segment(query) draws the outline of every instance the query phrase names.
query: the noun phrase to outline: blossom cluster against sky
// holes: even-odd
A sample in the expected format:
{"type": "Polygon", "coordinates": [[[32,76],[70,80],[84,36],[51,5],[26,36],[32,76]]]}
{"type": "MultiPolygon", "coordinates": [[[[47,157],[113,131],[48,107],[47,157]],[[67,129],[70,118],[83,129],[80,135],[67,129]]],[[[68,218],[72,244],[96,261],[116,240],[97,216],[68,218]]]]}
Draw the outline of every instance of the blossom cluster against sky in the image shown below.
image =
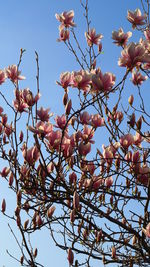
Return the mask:
{"type": "MultiPolygon", "coordinates": [[[[79,0],[54,0],[28,0],[24,1],[14,0],[15,1],[7,0],[1,2],[0,15],[0,28],[1,32],[0,55],[0,67],[1,69],[9,65],[18,63],[20,48],[27,49],[21,65],[22,73],[28,78],[22,84],[23,88],[28,87],[35,92],[36,88],[36,73],[35,50],[39,53],[40,73],[40,86],[42,97],[40,101],[46,107],[50,107],[52,111],[59,114],[63,112],[62,105],[62,100],[63,92],[55,83],[62,71],[67,71],[78,70],[79,67],[72,56],[68,52],[63,44],[56,42],[58,35],[58,23],[55,18],[55,13],[59,13],[73,9],[75,13],[76,32],[81,42],[84,43],[85,22],[83,16],[83,11],[81,8],[79,0]]],[[[95,27],[97,32],[103,34],[104,37],[102,41],[104,54],[100,58],[98,65],[105,71],[110,71],[119,76],[123,75],[117,65],[117,61],[120,55],[121,50],[112,43],[111,34],[113,30],[117,30],[122,26],[125,32],[131,30],[131,26],[126,19],[127,9],[134,10],[140,6],[140,0],[126,0],[122,1],[118,0],[113,1],[107,0],[89,0],[89,4],[91,21],[91,27],[95,27]]],[[[40,231],[34,239],[34,243],[38,242],[38,236],[40,239],[41,250],[39,259],[46,266],[59,266],[61,261],[61,266],[67,267],[66,254],[55,248],[46,233],[41,234],[40,231]]],[[[7,221],[0,214],[0,228],[1,238],[0,261],[1,266],[10,267],[16,267],[20,266],[6,254],[6,248],[15,255],[19,254],[14,240],[7,225],[7,221]]],[[[10,203],[12,199],[3,182],[0,183],[1,191],[1,198],[5,197],[6,192],[10,203]]],[[[1,90],[6,95],[11,97],[13,89],[9,82],[8,85],[4,85],[1,90]]],[[[0,166],[4,165],[1,160],[0,166]]],[[[1,106],[1,98],[0,103],[1,106]]]]}

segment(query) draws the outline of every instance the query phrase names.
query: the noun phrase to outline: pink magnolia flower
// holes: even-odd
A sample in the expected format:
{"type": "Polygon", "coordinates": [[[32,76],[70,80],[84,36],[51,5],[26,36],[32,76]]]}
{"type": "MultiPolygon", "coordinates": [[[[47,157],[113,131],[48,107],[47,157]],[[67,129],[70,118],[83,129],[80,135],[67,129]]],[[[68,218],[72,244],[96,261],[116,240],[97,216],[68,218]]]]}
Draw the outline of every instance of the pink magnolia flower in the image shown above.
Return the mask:
{"type": "Polygon", "coordinates": [[[90,31],[89,32],[85,32],[85,36],[87,41],[88,46],[92,46],[93,44],[98,45],[103,36],[102,34],[96,34],[96,30],[93,28],[88,30],[90,31]]]}
{"type": "Polygon", "coordinates": [[[94,135],[94,131],[93,128],[90,128],[86,125],[84,125],[82,136],[81,135],[82,140],[86,141],[85,142],[89,141],[90,143],[94,143],[94,141],[92,139],[94,135]]]}
{"type": "Polygon", "coordinates": [[[140,154],[138,150],[136,151],[132,154],[132,162],[135,163],[140,162],[140,154]]]}
{"type": "Polygon", "coordinates": [[[42,107],[38,110],[37,111],[37,115],[40,120],[44,122],[44,121],[48,122],[50,117],[51,115],[52,117],[52,112],[50,115],[49,113],[50,109],[48,108],[49,109],[45,109],[42,107]]]}
{"type": "Polygon", "coordinates": [[[24,158],[28,163],[29,165],[33,166],[35,163],[40,157],[40,153],[37,147],[36,146],[32,147],[29,149],[26,148],[26,146],[25,144],[22,148],[22,153],[24,158]]]}
{"type": "Polygon", "coordinates": [[[80,163],[82,164],[81,165],[82,171],[86,173],[87,172],[89,172],[91,176],[92,175],[93,175],[96,168],[96,167],[93,162],[84,161],[80,163]]]}
{"type": "Polygon", "coordinates": [[[6,167],[4,167],[0,173],[1,176],[5,178],[6,178],[10,171],[10,168],[6,167]]]}
{"type": "Polygon", "coordinates": [[[148,181],[150,176],[150,168],[146,165],[148,164],[145,164],[139,168],[139,174],[137,176],[137,180],[141,183],[146,186],[148,185],[148,181]]]}
{"type": "Polygon", "coordinates": [[[66,122],[66,116],[64,114],[61,116],[56,116],[55,120],[57,125],[56,127],[61,128],[59,129],[64,129],[66,125],[67,120],[66,122]]]}
{"type": "Polygon", "coordinates": [[[61,72],[60,78],[60,82],[56,81],[58,82],[55,83],[61,86],[65,89],[67,89],[68,86],[71,86],[72,82],[72,76],[70,72],[63,72],[62,74],[61,72]]]}
{"type": "Polygon", "coordinates": [[[53,129],[53,125],[51,123],[47,122],[45,122],[41,121],[37,123],[35,127],[29,126],[28,125],[28,129],[32,132],[44,137],[48,136],[51,132],[53,129]]]}
{"type": "Polygon", "coordinates": [[[134,144],[134,138],[132,134],[127,134],[123,136],[120,138],[120,144],[124,149],[128,149],[128,147],[134,144]]]}
{"type": "Polygon", "coordinates": [[[131,43],[125,47],[125,48],[121,53],[122,57],[119,58],[118,65],[123,67],[127,67],[127,68],[131,69],[142,64],[143,63],[150,63],[150,54],[149,56],[144,46],[138,43],[137,44],[132,42],[133,43],[131,43]]]}
{"type": "Polygon", "coordinates": [[[70,33],[69,30],[63,29],[61,29],[59,33],[59,38],[56,40],[59,42],[64,41],[64,42],[68,40],[69,40],[70,33]]]}
{"type": "Polygon", "coordinates": [[[120,145],[120,144],[119,142],[115,142],[115,143],[111,145],[106,147],[103,145],[102,146],[103,152],[103,156],[107,163],[111,165],[117,151],[120,145]]]}
{"type": "Polygon", "coordinates": [[[82,112],[84,113],[80,113],[80,123],[85,124],[89,124],[91,118],[91,114],[90,116],[89,113],[86,111],[82,112]]]}
{"type": "Polygon", "coordinates": [[[75,23],[73,21],[74,15],[74,11],[72,10],[70,11],[66,12],[68,11],[66,11],[60,14],[57,14],[56,12],[55,16],[58,21],[61,22],[60,29],[60,30],[64,28],[64,27],[68,28],[70,27],[74,27],[75,25],[75,23]]]}
{"type": "Polygon", "coordinates": [[[91,143],[90,142],[86,143],[85,144],[82,140],[82,143],[81,141],[78,147],[79,153],[81,156],[86,156],[91,150],[91,143]]]}
{"type": "Polygon", "coordinates": [[[128,11],[127,13],[127,17],[128,21],[132,24],[133,29],[137,26],[143,25],[145,24],[145,20],[147,16],[146,15],[145,13],[143,16],[140,10],[141,9],[136,9],[133,13],[133,11],[128,11]]]}
{"type": "Polygon", "coordinates": [[[10,125],[6,124],[4,128],[4,132],[7,136],[8,138],[10,135],[13,131],[12,125],[10,125]]]}
{"type": "Polygon", "coordinates": [[[16,110],[20,112],[26,111],[26,108],[28,108],[34,105],[39,100],[40,96],[40,94],[38,94],[34,97],[32,93],[29,89],[30,88],[25,88],[27,89],[20,90],[16,89],[14,93],[16,98],[13,102],[13,104],[16,110]]]}
{"type": "Polygon", "coordinates": [[[75,72],[72,72],[72,87],[77,87],[80,91],[80,89],[84,91],[84,92],[88,92],[90,90],[91,86],[91,76],[89,72],[87,71],[81,70],[77,72],[73,71],[75,72]]]}
{"type": "Polygon", "coordinates": [[[146,229],[142,228],[143,233],[149,238],[150,238],[150,221],[146,227],[146,229]]]}
{"type": "Polygon", "coordinates": [[[132,77],[131,81],[132,81],[134,85],[141,85],[143,82],[144,81],[148,79],[148,76],[143,76],[140,72],[136,71],[137,72],[133,71],[132,73],[132,77]]]}
{"type": "Polygon", "coordinates": [[[93,176],[92,179],[92,189],[97,190],[103,185],[104,185],[104,179],[102,177],[98,176],[93,176]]]}
{"type": "Polygon", "coordinates": [[[91,118],[91,125],[95,128],[99,127],[104,126],[104,118],[100,117],[100,115],[98,114],[94,114],[96,115],[92,115],[91,118]]]}
{"type": "Polygon", "coordinates": [[[134,137],[134,145],[139,146],[141,146],[141,142],[143,141],[143,138],[137,131],[134,137]]]}
{"type": "Polygon", "coordinates": [[[92,183],[92,179],[86,178],[85,179],[81,179],[79,182],[79,187],[83,187],[82,186],[86,189],[89,189],[87,188],[91,187],[92,183]]]}
{"type": "Polygon", "coordinates": [[[111,187],[113,183],[113,180],[112,175],[111,177],[107,177],[105,180],[105,186],[107,187],[111,187]]]}
{"type": "Polygon", "coordinates": [[[69,183],[71,184],[76,182],[77,180],[77,176],[75,172],[72,172],[69,176],[69,183]]]}
{"type": "Polygon", "coordinates": [[[113,74],[108,72],[104,74],[103,75],[100,69],[97,69],[95,74],[92,75],[92,92],[98,93],[101,92],[107,92],[111,90],[115,83],[115,79],[116,79],[114,75],[113,74]]]}
{"type": "Polygon", "coordinates": [[[63,137],[62,144],[61,149],[62,147],[63,154],[65,158],[70,157],[72,155],[74,146],[74,140],[72,140],[72,138],[66,135],[66,136],[63,137]]]}
{"type": "Polygon", "coordinates": [[[20,93],[21,98],[22,98],[26,104],[30,107],[34,105],[39,100],[40,96],[39,92],[35,97],[34,97],[32,93],[29,88],[27,88],[20,91],[20,93]]]}
{"type": "Polygon", "coordinates": [[[8,66],[8,67],[5,71],[8,79],[9,79],[14,83],[15,83],[19,80],[24,80],[25,78],[25,77],[20,75],[21,73],[21,71],[19,71],[16,65],[10,65],[12,66],[8,66]]]}
{"type": "Polygon", "coordinates": [[[5,82],[6,78],[7,78],[5,72],[2,70],[0,70],[0,85],[5,82]]]}
{"type": "Polygon", "coordinates": [[[129,38],[132,36],[132,32],[128,31],[130,32],[124,33],[124,32],[122,28],[121,28],[117,31],[113,31],[112,34],[112,38],[114,41],[114,42],[117,46],[121,46],[125,47],[127,43],[129,38]]]}
{"type": "Polygon", "coordinates": [[[55,131],[51,131],[47,138],[48,140],[48,146],[51,150],[56,149],[58,150],[59,148],[60,142],[61,144],[62,132],[59,130],[55,131]]]}

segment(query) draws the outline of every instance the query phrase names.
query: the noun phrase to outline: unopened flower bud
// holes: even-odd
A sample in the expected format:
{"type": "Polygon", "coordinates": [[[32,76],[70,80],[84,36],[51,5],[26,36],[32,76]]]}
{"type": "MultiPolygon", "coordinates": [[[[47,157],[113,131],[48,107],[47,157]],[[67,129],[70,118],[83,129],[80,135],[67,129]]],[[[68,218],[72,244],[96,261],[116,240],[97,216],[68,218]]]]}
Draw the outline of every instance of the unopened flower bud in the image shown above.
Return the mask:
{"type": "Polygon", "coordinates": [[[20,205],[21,201],[22,195],[21,191],[18,191],[17,194],[17,204],[20,205]]]}
{"type": "Polygon", "coordinates": [[[132,106],[134,99],[133,95],[130,95],[129,99],[128,97],[128,103],[132,106]]]}
{"type": "Polygon", "coordinates": [[[41,215],[38,215],[36,219],[36,220],[38,227],[42,226],[43,223],[43,219],[42,221],[41,215]]]}
{"type": "Polygon", "coordinates": [[[112,258],[116,258],[116,249],[113,245],[112,250],[112,258]]]}
{"type": "Polygon", "coordinates": [[[137,129],[140,130],[142,126],[142,117],[140,117],[136,123],[137,129]]]}
{"type": "Polygon", "coordinates": [[[134,235],[132,239],[132,244],[135,245],[137,240],[136,236],[134,235]]]}
{"type": "Polygon", "coordinates": [[[6,202],[4,198],[2,201],[1,209],[2,213],[4,213],[6,209],[6,202]]]}
{"type": "Polygon", "coordinates": [[[29,221],[29,219],[27,219],[24,223],[24,228],[26,231],[29,221]]]}
{"type": "Polygon", "coordinates": [[[102,43],[99,43],[98,48],[98,52],[101,53],[102,49],[102,43]]]}
{"type": "Polygon", "coordinates": [[[68,94],[66,92],[63,97],[63,103],[65,107],[68,101],[68,94]]]}
{"type": "Polygon", "coordinates": [[[17,216],[16,222],[18,227],[21,225],[21,220],[20,216],[17,216]]]}
{"type": "Polygon", "coordinates": [[[9,178],[9,186],[11,187],[13,183],[14,179],[13,173],[11,171],[9,178]]]}
{"type": "Polygon", "coordinates": [[[75,190],[73,197],[73,205],[74,209],[78,209],[79,205],[79,196],[77,192],[75,190]]]}
{"type": "Polygon", "coordinates": [[[70,99],[66,106],[66,114],[69,115],[72,107],[72,103],[71,99],[70,99]]]}
{"type": "Polygon", "coordinates": [[[23,265],[24,258],[23,254],[20,259],[20,264],[23,265]]]}
{"type": "Polygon", "coordinates": [[[67,258],[69,262],[70,265],[73,265],[74,259],[74,255],[71,249],[72,248],[69,248],[68,253],[68,257],[67,258]]]}
{"type": "Polygon", "coordinates": [[[23,132],[21,130],[19,137],[21,143],[23,140],[23,136],[24,138],[23,132]]]}
{"type": "Polygon", "coordinates": [[[47,214],[48,218],[51,218],[56,208],[55,206],[52,206],[48,209],[47,214]]]}
{"type": "Polygon", "coordinates": [[[38,251],[36,247],[33,254],[34,258],[38,257],[37,256],[38,251]]]}
{"type": "Polygon", "coordinates": [[[75,210],[72,210],[70,214],[70,219],[71,223],[73,223],[75,219],[75,210]]]}

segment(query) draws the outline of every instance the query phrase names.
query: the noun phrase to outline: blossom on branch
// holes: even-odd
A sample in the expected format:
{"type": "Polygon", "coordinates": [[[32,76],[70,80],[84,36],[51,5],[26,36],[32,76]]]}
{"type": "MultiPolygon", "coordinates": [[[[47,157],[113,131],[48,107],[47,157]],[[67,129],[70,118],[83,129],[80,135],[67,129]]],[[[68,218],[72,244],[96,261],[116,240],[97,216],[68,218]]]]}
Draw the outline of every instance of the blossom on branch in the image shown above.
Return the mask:
{"type": "Polygon", "coordinates": [[[112,34],[112,39],[113,39],[115,44],[118,46],[120,46],[125,47],[127,43],[129,38],[132,36],[132,32],[128,31],[130,32],[124,33],[124,32],[122,28],[121,28],[117,31],[113,31],[112,34]]]}
{"type": "Polygon", "coordinates": [[[99,45],[101,38],[102,40],[103,35],[101,34],[96,34],[96,31],[93,27],[91,30],[90,28],[88,32],[85,32],[85,35],[88,46],[92,46],[93,44],[98,45],[99,45]]]}
{"type": "Polygon", "coordinates": [[[64,27],[68,28],[70,27],[74,27],[75,25],[74,20],[73,22],[74,15],[74,11],[73,10],[69,11],[67,13],[67,11],[60,13],[62,14],[57,14],[57,12],[55,16],[58,21],[61,22],[60,29],[60,30],[64,28],[64,27]]]}
{"type": "Polygon", "coordinates": [[[134,12],[132,11],[128,11],[127,14],[127,18],[128,20],[132,25],[133,30],[136,26],[140,26],[145,24],[145,19],[146,21],[147,16],[145,13],[143,16],[140,10],[140,9],[137,8],[134,12]]]}
{"type": "Polygon", "coordinates": [[[147,52],[144,46],[138,43],[133,43],[133,42],[131,43],[125,47],[125,49],[121,52],[121,56],[123,56],[119,58],[118,65],[122,67],[127,67],[127,68],[132,70],[135,67],[139,67],[141,64],[146,63],[150,63],[150,56],[147,52]]]}
{"type": "Polygon", "coordinates": [[[132,77],[131,81],[132,81],[134,85],[140,85],[144,82],[142,81],[146,81],[148,78],[148,76],[143,76],[140,72],[136,71],[132,71],[132,77]]]}
{"type": "Polygon", "coordinates": [[[12,66],[7,66],[9,67],[5,69],[6,74],[8,79],[10,79],[13,83],[17,83],[18,80],[24,80],[25,78],[25,77],[20,75],[21,73],[21,71],[19,71],[17,66],[15,65],[10,65],[12,66]]]}

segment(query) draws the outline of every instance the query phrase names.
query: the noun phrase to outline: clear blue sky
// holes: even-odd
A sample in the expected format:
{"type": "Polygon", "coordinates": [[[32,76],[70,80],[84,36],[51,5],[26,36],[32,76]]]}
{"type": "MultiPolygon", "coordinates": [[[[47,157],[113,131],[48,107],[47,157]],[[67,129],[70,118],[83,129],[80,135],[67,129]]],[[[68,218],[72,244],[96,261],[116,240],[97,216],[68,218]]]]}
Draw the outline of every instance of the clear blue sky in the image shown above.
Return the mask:
{"type": "MultiPolygon", "coordinates": [[[[20,48],[26,49],[22,64],[23,73],[27,78],[22,87],[30,87],[34,92],[36,89],[36,67],[34,50],[38,51],[40,66],[40,86],[42,97],[41,102],[45,107],[50,107],[52,111],[59,114],[64,111],[61,109],[62,93],[60,88],[54,82],[59,79],[60,72],[68,70],[78,70],[79,68],[74,59],[68,52],[62,43],[57,43],[56,40],[58,37],[58,23],[55,18],[55,12],[60,13],[65,10],[73,9],[75,12],[75,21],[77,25],[76,31],[82,41],[84,38],[84,21],[82,15],[83,11],[80,7],[80,0],[33,0],[6,0],[1,2],[0,9],[0,67],[1,69],[9,65],[18,63],[20,48]]],[[[104,53],[99,61],[99,65],[105,71],[111,71],[120,77],[121,73],[117,65],[117,61],[121,50],[112,44],[111,35],[112,30],[118,30],[121,25],[126,32],[132,29],[126,19],[127,9],[134,10],[140,6],[140,0],[89,0],[90,14],[92,21],[91,26],[96,28],[97,32],[103,33],[104,37],[102,41],[104,53]]],[[[37,244],[41,246],[40,258],[45,267],[55,266],[56,267],[62,266],[63,267],[68,266],[65,253],[53,247],[52,242],[44,233],[39,234],[40,242],[37,237],[37,244]]],[[[10,234],[6,221],[0,213],[0,267],[16,267],[20,266],[9,257],[6,253],[6,248],[13,252],[17,252],[14,239],[10,234]]],[[[3,182],[0,182],[0,200],[7,194],[7,200],[11,203],[12,199],[3,182]]],[[[2,92],[9,96],[12,91],[12,86],[2,86],[2,92]]],[[[0,162],[0,166],[2,166],[3,162],[0,162]]],[[[1,98],[0,103],[1,106],[1,98]]]]}

